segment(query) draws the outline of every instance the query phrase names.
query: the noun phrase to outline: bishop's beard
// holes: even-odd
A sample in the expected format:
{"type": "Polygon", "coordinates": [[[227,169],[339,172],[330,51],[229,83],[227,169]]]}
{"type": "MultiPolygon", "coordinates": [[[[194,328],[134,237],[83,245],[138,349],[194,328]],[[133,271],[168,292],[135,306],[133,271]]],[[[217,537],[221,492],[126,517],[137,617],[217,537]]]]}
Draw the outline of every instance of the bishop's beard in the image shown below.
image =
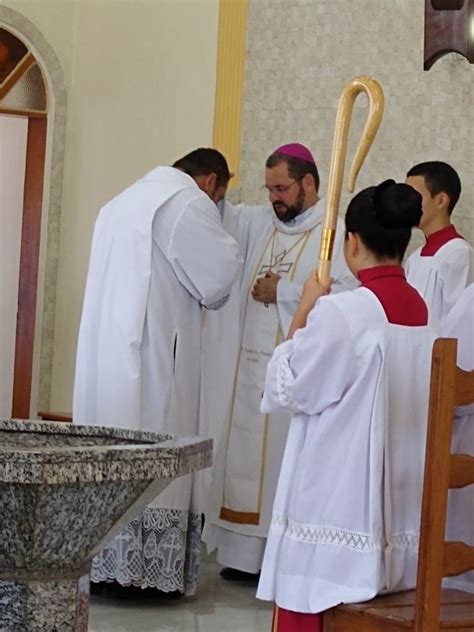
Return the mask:
{"type": "Polygon", "coordinates": [[[294,205],[288,205],[281,201],[274,202],[272,205],[273,209],[279,220],[285,223],[289,223],[293,221],[303,210],[305,201],[305,194],[302,186],[300,183],[300,188],[298,194],[297,199],[294,205]]]}

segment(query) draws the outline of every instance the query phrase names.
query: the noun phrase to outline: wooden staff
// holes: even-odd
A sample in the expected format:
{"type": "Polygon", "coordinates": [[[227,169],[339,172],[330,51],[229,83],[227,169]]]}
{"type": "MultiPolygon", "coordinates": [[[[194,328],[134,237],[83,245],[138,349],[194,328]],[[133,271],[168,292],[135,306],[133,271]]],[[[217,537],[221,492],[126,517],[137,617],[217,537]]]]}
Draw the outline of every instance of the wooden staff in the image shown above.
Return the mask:
{"type": "Polygon", "coordinates": [[[382,88],[376,80],[368,76],[360,76],[347,83],[339,100],[330,167],[325,216],[321,237],[318,273],[320,280],[325,280],[329,277],[342,185],[346,155],[349,128],[354,102],[359,93],[365,92],[369,100],[369,115],[350,170],[348,181],[348,188],[351,193],[354,189],[357,176],[378,130],[382,118],[384,106],[384,97],[382,88]]]}

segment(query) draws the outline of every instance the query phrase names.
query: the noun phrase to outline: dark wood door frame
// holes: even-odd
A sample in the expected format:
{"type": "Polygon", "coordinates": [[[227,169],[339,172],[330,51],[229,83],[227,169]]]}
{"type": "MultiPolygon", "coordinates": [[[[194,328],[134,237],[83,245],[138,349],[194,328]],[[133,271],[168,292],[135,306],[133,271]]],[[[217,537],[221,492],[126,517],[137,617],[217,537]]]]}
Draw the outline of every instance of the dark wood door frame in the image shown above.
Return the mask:
{"type": "Polygon", "coordinates": [[[29,117],[28,122],[22,228],[19,279],[18,303],[12,405],[12,416],[16,418],[28,418],[30,414],[32,381],[34,341],[36,314],[36,307],[41,230],[46,144],[47,121],[46,117],[29,117]]]}

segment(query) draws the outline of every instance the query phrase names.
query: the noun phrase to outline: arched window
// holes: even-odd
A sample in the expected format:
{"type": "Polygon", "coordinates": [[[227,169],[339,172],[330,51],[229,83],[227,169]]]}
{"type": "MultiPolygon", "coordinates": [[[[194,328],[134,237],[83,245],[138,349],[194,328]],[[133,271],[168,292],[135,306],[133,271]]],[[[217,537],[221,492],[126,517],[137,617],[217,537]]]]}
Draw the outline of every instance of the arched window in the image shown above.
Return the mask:
{"type": "Polygon", "coordinates": [[[48,103],[46,85],[40,68],[33,54],[23,42],[6,29],[0,28],[0,111],[11,113],[26,114],[41,116],[46,116],[48,103]]]}

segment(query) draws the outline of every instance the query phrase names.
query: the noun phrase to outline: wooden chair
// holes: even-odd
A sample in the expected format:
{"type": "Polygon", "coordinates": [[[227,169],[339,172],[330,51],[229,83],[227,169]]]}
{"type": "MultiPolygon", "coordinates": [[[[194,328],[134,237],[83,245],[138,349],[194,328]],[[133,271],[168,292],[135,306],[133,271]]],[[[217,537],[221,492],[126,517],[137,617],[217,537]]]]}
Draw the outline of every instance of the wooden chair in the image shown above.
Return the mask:
{"type": "Polygon", "coordinates": [[[38,418],[42,420],[49,421],[68,422],[72,422],[72,414],[70,413],[57,412],[43,411],[38,411],[38,418]]]}
{"type": "Polygon", "coordinates": [[[424,479],[417,581],[415,590],[378,597],[366,603],[339,606],[324,613],[324,632],[438,632],[443,629],[452,632],[474,632],[474,594],[441,588],[442,578],[459,574],[474,568],[474,547],[461,542],[444,542],[448,492],[448,488],[459,488],[474,483],[474,457],[466,454],[450,454],[453,413],[455,406],[466,405],[474,402],[474,371],[464,372],[456,366],[457,341],[453,339],[437,339],[434,345],[432,359],[427,442],[424,479]]]}

